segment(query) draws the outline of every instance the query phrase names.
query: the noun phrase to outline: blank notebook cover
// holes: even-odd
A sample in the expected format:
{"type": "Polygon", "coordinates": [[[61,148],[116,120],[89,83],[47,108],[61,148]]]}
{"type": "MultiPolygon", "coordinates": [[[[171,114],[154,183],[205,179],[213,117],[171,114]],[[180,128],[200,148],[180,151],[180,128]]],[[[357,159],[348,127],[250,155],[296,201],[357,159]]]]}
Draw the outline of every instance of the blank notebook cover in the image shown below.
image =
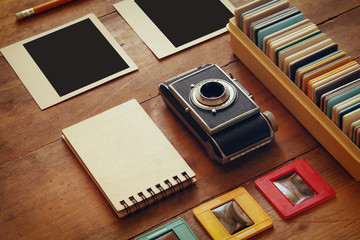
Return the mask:
{"type": "Polygon", "coordinates": [[[119,217],[123,217],[139,210],[192,185],[196,182],[195,174],[135,99],[127,102],[88,119],[62,130],[64,140],[79,160],[119,217]]]}

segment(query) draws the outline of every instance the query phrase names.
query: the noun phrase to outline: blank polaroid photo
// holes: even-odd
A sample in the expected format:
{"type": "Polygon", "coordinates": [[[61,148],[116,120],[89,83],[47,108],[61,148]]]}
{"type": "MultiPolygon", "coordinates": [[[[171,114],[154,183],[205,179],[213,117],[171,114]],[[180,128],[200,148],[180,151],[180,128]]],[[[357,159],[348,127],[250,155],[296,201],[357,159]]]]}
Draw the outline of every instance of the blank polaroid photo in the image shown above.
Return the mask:
{"type": "Polygon", "coordinates": [[[170,0],[125,0],[113,5],[116,9],[158,58],[160,59],[216,36],[227,31],[226,26],[229,21],[229,19],[233,17],[234,7],[228,0],[184,0],[180,1],[170,0]]]}
{"type": "Polygon", "coordinates": [[[94,14],[89,14],[72,22],[30,38],[16,43],[1,49],[2,53],[37,103],[42,110],[113,79],[138,69],[135,64],[119,45],[94,14]]]}

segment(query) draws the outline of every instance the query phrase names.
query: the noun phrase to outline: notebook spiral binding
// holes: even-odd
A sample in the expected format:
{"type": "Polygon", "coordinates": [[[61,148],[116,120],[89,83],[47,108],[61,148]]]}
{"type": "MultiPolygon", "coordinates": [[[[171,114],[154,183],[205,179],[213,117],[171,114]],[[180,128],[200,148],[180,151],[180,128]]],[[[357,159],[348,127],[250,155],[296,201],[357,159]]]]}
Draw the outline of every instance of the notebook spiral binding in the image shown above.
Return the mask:
{"type": "Polygon", "coordinates": [[[178,183],[174,186],[168,179],[163,182],[168,186],[169,193],[171,194],[167,194],[166,190],[159,184],[155,185],[156,188],[160,191],[158,195],[151,189],[153,188],[148,188],[147,191],[151,196],[151,198],[146,197],[143,192],[139,192],[138,195],[141,199],[145,206],[141,207],[141,203],[136,200],[134,196],[130,196],[129,199],[133,204],[135,206],[135,210],[132,211],[132,207],[128,205],[125,200],[120,201],[120,203],[124,208],[126,212],[127,216],[140,211],[142,207],[143,208],[147,208],[151,205],[149,204],[156,203],[161,199],[165,199],[169,196],[174,195],[177,191],[176,187],[177,188],[178,186],[178,191],[182,191],[187,187],[192,187],[193,183],[191,179],[187,173],[183,171],[182,175],[187,179],[183,182],[180,180],[178,176],[174,176],[173,179],[178,183]],[[149,199],[152,199],[152,202],[153,203],[150,203],[149,199]],[[161,198],[159,199],[158,197],[160,193],[161,198]],[[186,187],[184,184],[186,181],[186,187]]]}
{"type": "Polygon", "coordinates": [[[174,187],[168,179],[167,181],[166,179],[165,184],[167,184],[171,191],[171,192],[170,196],[175,194],[175,190],[174,187]]]}
{"type": "Polygon", "coordinates": [[[177,176],[175,176],[173,177],[175,181],[176,181],[180,188],[179,192],[180,191],[183,191],[184,189],[183,183],[181,181],[177,176]]]}
{"type": "Polygon", "coordinates": [[[166,199],[167,195],[163,187],[159,184],[156,185],[156,186],[160,191],[164,199],[165,197],[166,199]]]}
{"type": "Polygon", "coordinates": [[[124,200],[123,200],[119,202],[121,203],[119,204],[123,205],[127,213],[128,216],[129,214],[130,216],[131,212],[130,208],[124,200]]]}
{"type": "Polygon", "coordinates": [[[137,200],[132,196],[128,198],[132,201],[136,208],[136,212],[140,211],[140,206],[137,200]]]}
{"type": "Polygon", "coordinates": [[[182,174],[186,179],[188,183],[188,187],[194,186],[193,185],[193,183],[191,179],[186,172],[183,172],[182,174]]]}
{"type": "Polygon", "coordinates": [[[157,203],[158,201],[158,199],[156,195],[152,189],[150,188],[147,189],[147,190],[151,195],[154,201],[154,203],[157,203]]]}
{"type": "Polygon", "coordinates": [[[141,197],[145,204],[145,208],[149,207],[149,203],[148,200],[145,195],[141,192],[137,194],[141,197]]]}

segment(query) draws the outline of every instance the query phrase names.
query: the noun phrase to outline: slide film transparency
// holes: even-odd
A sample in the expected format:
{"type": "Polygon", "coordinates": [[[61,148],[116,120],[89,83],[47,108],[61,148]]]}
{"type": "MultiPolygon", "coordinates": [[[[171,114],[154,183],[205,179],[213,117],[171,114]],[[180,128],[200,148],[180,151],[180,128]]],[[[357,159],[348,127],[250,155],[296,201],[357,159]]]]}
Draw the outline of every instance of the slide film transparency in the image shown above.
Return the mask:
{"type": "Polygon", "coordinates": [[[303,159],[300,159],[279,169],[267,175],[256,180],[255,184],[266,197],[284,218],[289,218],[318,204],[334,196],[335,192],[307,162],[303,159]]]}
{"type": "Polygon", "coordinates": [[[193,212],[196,218],[213,239],[227,239],[231,238],[238,239],[246,239],[259,233],[273,226],[273,222],[263,210],[244,188],[241,187],[214,199],[194,209],[193,212]]]}
{"type": "Polygon", "coordinates": [[[178,218],[162,226],[135,239],[136,240],[147,240],[166,239],[170,239],[189,240],[199,240],[186,223],[182,218],[178,218]]]}

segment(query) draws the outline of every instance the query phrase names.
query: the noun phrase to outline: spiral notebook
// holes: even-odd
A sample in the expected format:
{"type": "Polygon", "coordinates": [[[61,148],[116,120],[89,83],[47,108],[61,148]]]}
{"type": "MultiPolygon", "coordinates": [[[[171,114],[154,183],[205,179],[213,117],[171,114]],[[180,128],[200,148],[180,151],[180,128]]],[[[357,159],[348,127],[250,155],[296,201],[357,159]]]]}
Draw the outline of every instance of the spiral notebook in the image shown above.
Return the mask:
{"type": "Polygon", "coordinates": [[[196,181],[195,174],[185,161],[162,133],[136,100],[132,100],[62,130],[64,140],[76,156],[84,168],[120,218],[134,213],[164,198],[193,185],[196,181]]]}

